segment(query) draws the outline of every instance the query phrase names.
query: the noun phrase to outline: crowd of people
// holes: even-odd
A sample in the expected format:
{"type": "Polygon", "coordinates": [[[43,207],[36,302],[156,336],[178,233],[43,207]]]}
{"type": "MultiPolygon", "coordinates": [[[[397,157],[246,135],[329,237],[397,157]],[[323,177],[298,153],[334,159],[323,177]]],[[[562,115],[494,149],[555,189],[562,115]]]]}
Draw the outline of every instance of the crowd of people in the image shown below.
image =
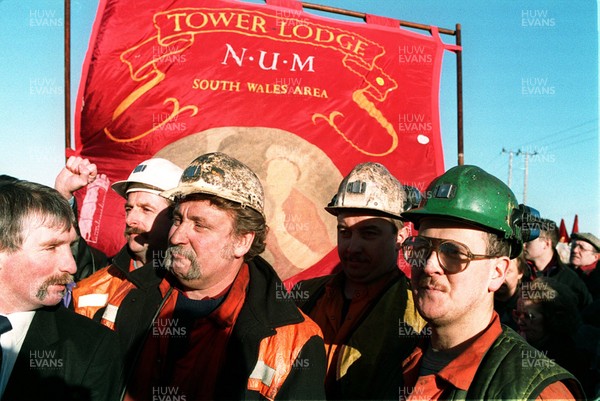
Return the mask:
{"type": "Polygon", "coordinates": [[[423,194],[403,184],[380,163],[358,163],[341,182],[329,205],[323,205],[337,228],[338,267],[332,275],[304,280],[293,286],[300,296],[286,296],[287,289],[275,270],[261,255],[266,248],[268,227],[263,186],[257,175],[241,161],[219,151],[199,156],[183,169],[166,159],[154,158],[139,163],[126,180],[113,183],[111,188],[124,199],[126,245],[115,255],[108,257],[87,244],[78,232],[74,193],[99,177],[99,167],[80,157],[70,157],[53,188],[3,175],[0,180],[0,400],[153,400],[425,400],[438,399],[497,400],[534,399],[547,400],[594,399],[600,397],[600,240],[590,232],[571,235],[569,260],[562,260],[556,249],[559,241],[557,225],[521,204],[505,183],[476,166],[455,166],[432,181],[423,194]],[[397,266],[400,257],[411,267],[406,273],[397,266]]]}

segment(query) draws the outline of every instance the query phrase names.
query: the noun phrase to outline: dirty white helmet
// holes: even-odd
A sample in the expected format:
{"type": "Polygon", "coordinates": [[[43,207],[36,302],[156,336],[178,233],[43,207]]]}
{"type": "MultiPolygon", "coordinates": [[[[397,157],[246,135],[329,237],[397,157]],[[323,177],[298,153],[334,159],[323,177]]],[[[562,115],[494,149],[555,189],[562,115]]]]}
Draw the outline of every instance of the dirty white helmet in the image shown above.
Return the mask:
{"type": "Polygon", "coordinates": [[[345,209],[365,209],[380,212],[396,219],[401,219],[401,213],[408,210],[419,203],[420,197],[418,190],[403,185],[390,173],[386,167],[379,163],[368,162],[359,164],[343,179],[336,194],[324,210],[334,215],[345,209]]]}
{"type": "Polygon", "coordinates": [[[250,207],[264,216],[264,193],[262,185],[259,179],[251,169],[236,159],[219,152],[203,154],[190,163],[181,176],[178,186],[160,194],[171,200],[191,194],[205,194],[214,195],[240,204],[244,207],[250,207]]]}
{"type": "Polygon", "coordinates": [[[127,194],[131,192],[147,192],[159,195],[161,192],[175,187],[180,179],[183,169],[168,160],[161,158],[151,158],[140,163],[130,174],[127,180],[115,182],[111,187],[116,192],[123,198],[127,198],[127,194]]]}

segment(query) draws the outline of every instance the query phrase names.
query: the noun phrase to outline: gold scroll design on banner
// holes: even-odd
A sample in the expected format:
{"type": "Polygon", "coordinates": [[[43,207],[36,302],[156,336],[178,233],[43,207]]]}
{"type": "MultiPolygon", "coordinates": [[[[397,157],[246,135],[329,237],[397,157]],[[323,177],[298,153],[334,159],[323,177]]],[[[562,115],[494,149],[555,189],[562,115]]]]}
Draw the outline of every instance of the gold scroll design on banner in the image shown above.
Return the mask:
{"type": "MultiPolygon", "coordinates": [[[[183,53],[194,44],[195,35],[201,33],[230,32],[283,42],[304,44],[333,50],[344,54],[343,65],[366,82],[366,87],[353,91],[352,100],[381,125],[392,139],[392,145],[383,153],[373,153],[359,148],[336,126],[335,118],[343,115],[338,111],[331,112],[328,117],[315,112],[312,119],[315,124],[318,119],[323,119],[352,146],[363,154],[375,156],[384,156],[394,151],[398,144],[398,134],[374,102],[368,99],[367,94],[378,103],[384,102],[388,94],[398,88],[397,82],[376,65],[377,60],[385,55],[385,50],[381,45],[352,32],[304,20],[283,18],[258,11],[235,8],[180,8],[154,14],[154,24],[158,34],[123,52],[120,58],[122,62],[128,65],[131,78],[137,82],[148,81],[128,95],[113,112],[113,122],[135,102],[165,79],[166,74],[158,68],[157,64],[164,58],[183,53]],[[157,45],[169,49],[158,57],[143,57],[157,45]],[[294,35],[299,26],[305,28],[307,32],[316,32],[314,37],[294,35]],[[190,26],[191,17],[203,18],[203,26],[190,26]],[[322,34],[330,35],[327,41],[320,40],[322,34]],[[170,49],[169,45],[174,45],[175,49],[170,49]],[[354,44],[354,51],[349,47],[354,44]]],[[[178,100],[171,96],[163,102],[174,104],[170,116],[154,127],[131,138],[123,139],[117,138],[105,127],[105,133],[113,140],[119,142],[131,142],[142,138],[166,124],[182,112],[191,111],[194,117],[198,111],[197,106],[191,105],[180,107],[178,100]]]]}
{"type": "MultiPolygon", "coordinates": [[[[365,150],[356,145],[337,125],[335,121],[335,117],[344,117],[343,113],[336,111],[331,112],[328,116],[319,113],[315,113],[312,118],[313,124],[316,124],[318,119],[323,119],[347,142],[356,150],[361,153],[370,156],[383,157],[393,152],[398,147],[398,135],[393,126],[384,115],[377,107],[375,103],[371,101],[367,98],[366,94],[373,95],[373,86],[371,84],[366,88],[357,90],[353,92],[352,99],[360,108],[364,110],[383,127],[391,138],[392,142],[388,149],[383,152],[376,153],[365,150]]],[[[382,71],[380,71],[376,79],[377,84],[383,84],[384,80],[383,75],[392,80],[382,71]]],[[[388,92],[384,92],[383,96],[373,96],[377,102],[383,102],[388,92]]],[[[347,66],[352,71],[360,75],[360,73],[347,66]]],[[[344,60],[344,64],[347,61],[351,62],[354,60],[344,60]]],[[[378,67],[374,66],[378,70],[380,70],[378,67]]]]}
{"type": "MultiPolygon", "coordinates": [[[[158,68],[158,64],[165,59],[170,59],[175,56],[184,53],[189,47],[193,45],[193,41],[180,43],[170,49],[171,44],[168,40],[164,41],[157,35],[146,40],[124,51],[120,56],[120,60],[128,66],[130,76],[133,81],[143,83],[142,85],[130,93],[115,109],[112,116],[112,123],[116,120],[135,102],[155,87],[166,78],[166,73],[162,71],[158,68]],[[153,54],[151,58],[147,58],[139,57],[139,55],[152,50],[158,46],[168,49],[166,52],[159,51],[158,54],[153,54]],[[139,59],[143,61],[139,65],[139,59]]],[[[149,129],[132,137],[126,138],[118,138],[105,126],[104,131],[108,138],[115,142],[124,143],[137,141],[158,130],[176,118],[183,112],[189,111],[192,117],[198,113],[198,107],[194,105],[188,105],[181,107],[179,100],[174,97],[168,97],[163,101],[163,105],[172,104],[172,109],[167,117],[161,119],[160,123],[154,125],[149,129]]]]}

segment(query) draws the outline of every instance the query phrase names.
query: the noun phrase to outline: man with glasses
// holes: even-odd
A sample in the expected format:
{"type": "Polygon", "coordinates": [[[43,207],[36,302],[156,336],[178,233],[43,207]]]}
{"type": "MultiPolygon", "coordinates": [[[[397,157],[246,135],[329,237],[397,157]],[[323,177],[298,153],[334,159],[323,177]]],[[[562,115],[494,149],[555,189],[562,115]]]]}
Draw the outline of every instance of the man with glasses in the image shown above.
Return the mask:
{"type": "Polygon", "coordinates": [[[598,261],[600,257],[600,239],[590,233],[576,233],[571,236],[572,241],[571,248],[570,263],[579,276],[585,283],[594,300],[600,299],[600,272],[597,268],[598,261]]]}
{"type": "Polygon", "coordinates": [[[421,399],[568,399],[584,398],[583,391],[574,376],[535,350],[511,329],[501,325],[497,314],[493,308],[493,296],[503,283],[510,259],[520,255],[523,242],[531,237],[530,216],[526,207],[517,205],[516,198],[510,189],[497,178],[474,166],[456,166],[430,183],[419,208],[403,213],[402,217],[413,222],[418,230],[418,236],[409,237],[403,244],[404,257],[411,265],[413,295],[416,307],[428,324],[431,335],[430,339],[424,339],[403,363],[405,385],[410,386],[413,395],[421,399]]]}

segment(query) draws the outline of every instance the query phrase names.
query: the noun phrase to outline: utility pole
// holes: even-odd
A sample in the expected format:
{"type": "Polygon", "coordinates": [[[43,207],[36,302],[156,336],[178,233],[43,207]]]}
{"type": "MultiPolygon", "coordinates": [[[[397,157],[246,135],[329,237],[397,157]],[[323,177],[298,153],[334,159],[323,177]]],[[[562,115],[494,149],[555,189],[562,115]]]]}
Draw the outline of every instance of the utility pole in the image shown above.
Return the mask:
{"type": "Polygon", "coordinates": [[[524,185],[523,200],[523,204],[527,204],[527,196],[528,174],[528,170],[529,156],[532,155],[536,155],[538,151],[532,152],[534,153],[524,152],[520,150],[517,152],[517,156],[521,155],[522,153],[525,157],[525,161],[524,178],[524,185]]]}
{"type": "Polygon", "coordinates": [[[508,179],[507,184],[510,189],[512,182],[512,167],[514,152],[513,150],[507,151],[504,147],[502,150],[502,153],[509,153],[509,160],[508,179]]]}

